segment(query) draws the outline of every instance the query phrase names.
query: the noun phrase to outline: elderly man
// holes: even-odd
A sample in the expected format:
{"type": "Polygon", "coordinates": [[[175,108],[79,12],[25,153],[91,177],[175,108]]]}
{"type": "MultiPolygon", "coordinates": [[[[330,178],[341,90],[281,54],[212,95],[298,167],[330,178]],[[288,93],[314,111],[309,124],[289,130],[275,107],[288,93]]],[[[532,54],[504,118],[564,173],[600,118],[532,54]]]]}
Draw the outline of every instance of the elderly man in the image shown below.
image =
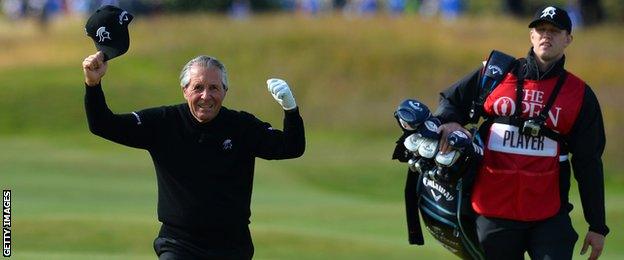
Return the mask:
{"type": "Polygon", "coordinates": [[[178,105],[156,107],[125,114],[115,114],[107,107],[100,81],[108,69],[102,53],[98,52],[85,58],[83,65],[86,86],[85,107],[90,130],[94,134],[123,145],[148,150],[155,166],[158,186],[158,218],[162,225],[158,236],[154,242],[154,248],[160,259],[252,259],[254,250],[249,229],[250,206],[255,158],[272,159],[286,159],[299,157],[304,153],[305,145],[304,126],[290,88],[284,80],[270,78],[267,82],[269,91],[285,111],[283,132],[247,113],[231,110],[221,105],[228,91],[227,73],[223,64],[213,57],[199,56],[189,61],[183,68],[180,75],[181,89],[186,102],[178,105]]]}

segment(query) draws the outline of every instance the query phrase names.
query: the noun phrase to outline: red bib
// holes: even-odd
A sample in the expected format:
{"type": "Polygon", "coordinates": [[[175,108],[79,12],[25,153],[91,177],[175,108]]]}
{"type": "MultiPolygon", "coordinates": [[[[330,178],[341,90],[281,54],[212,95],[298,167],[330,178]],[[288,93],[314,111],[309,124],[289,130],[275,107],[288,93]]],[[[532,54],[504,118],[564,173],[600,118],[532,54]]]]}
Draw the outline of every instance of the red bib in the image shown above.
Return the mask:
{"type": "MultiPolygon", "coordinates": [[[[560,205],[559,178],[559,166],[560,146],[557,141],[543,136],[535,137],[522,135],[516,126],[497,123],[493,123],[489,130],[484,151],[484,157],[473,189],[472,202],[473,209],[478,213],[485,216],[524,221],[540,220],[553,216],[559,211],[560,205]]],[[[521,109],[521,118],[537,117],[553,91],[558,77],[540,81],[532,80],[524,80],[522,103],[516,105],[516,88],[517,78],[510,72],[500,85],[487,97],[484,107],[485,114],[491,117],[513,115],[516,109],[521,109]]],[[[585,83],[577,77],[569,73],[550,110],[546,122],[546,126],[564,136],[570,132],[580,110],[584,95],[585,83]]]]}

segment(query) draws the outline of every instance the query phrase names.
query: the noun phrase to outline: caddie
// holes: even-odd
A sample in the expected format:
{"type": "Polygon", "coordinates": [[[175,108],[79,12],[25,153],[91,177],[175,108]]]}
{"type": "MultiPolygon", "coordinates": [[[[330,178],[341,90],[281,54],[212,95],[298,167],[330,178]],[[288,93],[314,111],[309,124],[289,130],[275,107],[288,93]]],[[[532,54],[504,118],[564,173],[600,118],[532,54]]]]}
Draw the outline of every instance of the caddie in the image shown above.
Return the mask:
{"type": "Polygon", "coordinates": [[[471,198],[471,206],[478,215],[476,222],[478,238],[487,259],[522,259],[526,251],[532,259],[571,259],[578,235],[573,228],[569,214],[573,207],[569,202],[570,176],[572,171],[577,181],[585,220],[589,226],[582,245],[581,255],[591,246],[590,259],[597,259],[603,250],[605,237],[610,231],[606,224],[602,156],[605,145],[605,135],[602,116],[598,100],[591,88],[582,79],[564,69],[565,59],[564,51],[573,41],[571,21],[566,11],[558,7],[549,6],[539,9],[528,27],[531,47],[525,59],[518,59],[515,66],[482,102],[475,102],[480,95],[483,70],[497,70],[495,66],[480,67],[441,93],[441,97],[436,116],[442,120],[441,131],[441,152],[450,151],[445,136],[457,130],[463,130],[462,126],[474,121],[474,112],[485,119],[479,132],[484,141],[484,156],[478,171],[471,198]]]}

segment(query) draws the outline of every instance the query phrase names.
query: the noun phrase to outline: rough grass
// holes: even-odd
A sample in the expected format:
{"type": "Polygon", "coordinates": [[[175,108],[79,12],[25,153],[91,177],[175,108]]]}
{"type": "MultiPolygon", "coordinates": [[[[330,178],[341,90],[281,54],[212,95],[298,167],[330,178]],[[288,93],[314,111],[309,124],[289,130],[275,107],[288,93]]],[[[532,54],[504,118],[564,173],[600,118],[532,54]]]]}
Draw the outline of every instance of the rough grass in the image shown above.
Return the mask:
{"type": "MultiPolygon", "coordinates": [[[[450,24],[416,17],[355,19],[336,17],[309,18],[293,16],[259,16],[243,22],[205,15],[140,17],[131,24],[132,44],[129,53],[111,62],[104,83],[109,104],[116,113],[152,106],[182,102],[176,76],[182,64],[197,54],[209,54],[220,58],[229,69],[231,85],[225,106],[251,112],[281,128],[281,111],[266,92],[265,79],[272,76],[284,77],[292,86],[306,123],[308,149],[304,157],[298,160],[274,162],[258,161],[254,192],[252,224],[257,259],[406,259],[415,257],[449,259],[454,258],[428,236],[426,247],[407,246],[402,197],[405,167],[389,160],[397,130],[391,115],[397,103],[407,97],[418,97],[434,108],[439,91],[473,69],[495,48],[521,57],[528,49],[528,30],[524,21],[506,20],[495,17],[469,17],[450,24]]],[[[155,213],[156,187],[152,164],[146,153],[106,142],[88,134],[84,117],[81,60],[94,50],[91,42],[84,34],[81,18],[54,21],[47,34],[40,33],[33,24],[8,24],[0,21],[0,154],[0,186],[14,189],[14,258],[19,259],[134,259],[153,258],[151,243],[158,229],[155,213]]],[[[623,91],[619,89],[624,79],[619,65],[624,58],[624,51],[620,46],[624,36],[622,27],[606,25],[589,30],[575,32],[575,40],[568,50],[568,68],[589,82],[601,101],[609,144],[604,158],[607,178],[607,217],[612,231],[607,240],[604,259],[624,259],[624,249],[616,247],[624,243],[624,190],[621,129],[623,91]]],[[[586,231],[578,196],[573,188],[574,222],[581,237],[586,231]]]]}

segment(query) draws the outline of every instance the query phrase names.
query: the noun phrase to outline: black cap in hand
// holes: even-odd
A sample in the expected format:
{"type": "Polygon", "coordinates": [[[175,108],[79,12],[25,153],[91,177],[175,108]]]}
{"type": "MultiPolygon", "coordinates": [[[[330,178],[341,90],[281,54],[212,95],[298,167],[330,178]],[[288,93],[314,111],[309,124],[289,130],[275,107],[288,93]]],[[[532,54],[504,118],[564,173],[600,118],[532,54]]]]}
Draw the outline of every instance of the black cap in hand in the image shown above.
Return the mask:
{"type": "Polygon", "coordinates": [[[125,53],[129,47],[129,41],[128,24],[132,21],[133,17],[132,15],[124,10],[114,6],[106,5],[99,8],[88,20],[85,26],[86,33],[94,42],[97,49],[105,54],[104,60],[109,60],[125,53]]]}

